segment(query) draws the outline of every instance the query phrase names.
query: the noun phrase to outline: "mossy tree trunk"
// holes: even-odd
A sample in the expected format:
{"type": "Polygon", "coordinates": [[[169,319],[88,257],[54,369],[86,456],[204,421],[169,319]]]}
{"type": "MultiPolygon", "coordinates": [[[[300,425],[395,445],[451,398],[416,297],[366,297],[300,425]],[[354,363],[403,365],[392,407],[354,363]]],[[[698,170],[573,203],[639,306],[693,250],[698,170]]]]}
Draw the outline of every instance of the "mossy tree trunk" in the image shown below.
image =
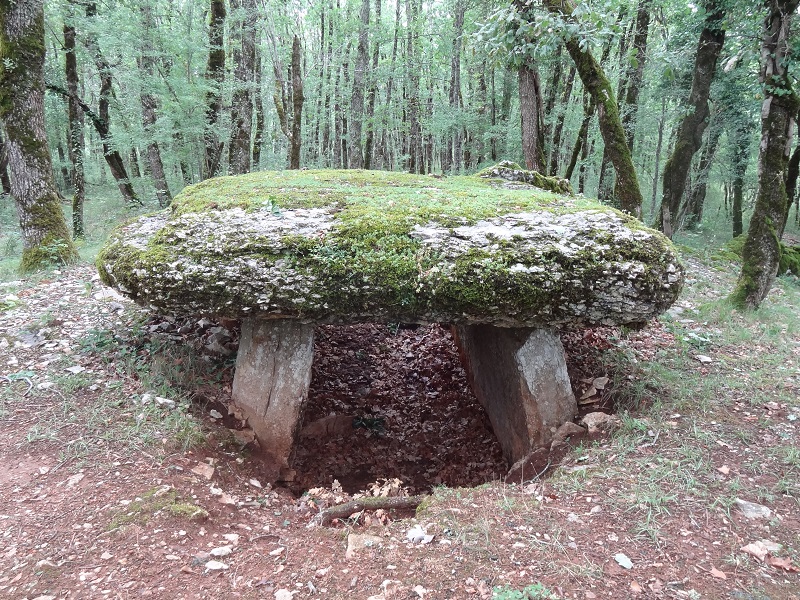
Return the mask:
{"type": "Polygon", "coordinates": [[[78,259],[59,201],[55,186],[44,121],[44,13],[42,0],[0,1],[0,114],[7,136],[8,160],[11,172],[11,191],[16,203],[23,242],[21,271],[29,272],[56,262],[71,263],[78,259]]]}
{"type": "MultiPolygon", "coordinates": [[[[622,125],[614,92],[599,63],[589,51],[582,52],[578,38],[565,39],[565,45],[575,65],[584,87],[590,94],[595,104],[602,138],[609,152],[609,157],[616,173],[615,195],[622,210],[641,219],[642,197],[636,172],[626,140],[625,132],[622,125]]],[[[575,8],[569,0],[544,0],[544,4],[550,12],[562,15],[568,19],[575,8]]]]}
{"type": "Polygon", "coordinates": [[[211,0],[210,5],[209,40],[209,53],[205,76],[209,88],[206,97],[203,174],[204,179],[216,176],[219,170],[224,142],[220,141],[217,131],[217,124],[221,116],[223,99],[221,94],[225,76],[225,58],[224,35],[226,12],[224,0],[211,0]]]}
{"type": "Polygon", "coordinates": [[[700,36],[695,61],[692,84],[688,102],[688,111],[679,125],[673,150],[665,165],[663,176],[663,187],[661,210],[658,216],[658,227],[671,239],[678,226],[677,219],[692,159],[701,146],[704,132],[707,126],[709,117],[708,99],[717,64],[725,39],[725,32],[723,25],[725,10],[721,0],[707,0],[704,4],[707,14],[704,26],[700,36]]]}
{"type": "Polygon", "coordinates": [[[286,137],[289,143],[287,158],[289,169],[300,169],[302,122],[302,111],[304,100],[301,66],[301,49],[299,37],[295,35],[293,41],[290,72],[291,80],[291,89],[283,77],[283,63],[277,55],[273,57],[273,63],[275,82],[275,90],[273,98],[281,131],[286,137]]]}
{"type": "Polygon", "coordinates": [[[252,85],[254,78],[256,34],[256,0],[232,0],[232,6],[238,18],[239,46],[234,76],[235,84],[231,105],[231,134],[229,148],[229,171],[233,174],[249,173],[251,166],[251,143],[253,108],[252,95],[252,85]]]}
{"type": "Polygon", "coordinates": [[[544,143],[543,106],[539,74],[532,59],[527,59],[519,68],[519,87],[521,122],[522,144],[523,155],[527,169],[546,175],[547,171],[545,160],[544,143]]]}
{"type": "Polygon", "coordinates": [[[744,245],[742,270],[731,299],[740,308],[754,309],[759,306],[769,291],[777,274],[781,251],[780,242],[785,222],[788,201],[785,176],[795,121],[800,105],[800,99],[792,89],[788,71],[790,56],[789,34],[791,18],[800,0],[766,0],[767,13],[761,49],[762,60],[761,75],[765,96],[762,107],[762,131],[758,163],[759,179],[756,203],[744,245]]]}
{"type": "Polygon", "coordinates": [[[708,181],[711,168],[715,158],[719,141],[722,131],[721,116],[717,113],[713,119],[708,136],[700,157],[693,184],[681,211],[678,222],[685,223],[687,227],[692,228],[697,227],[702,221],[708,181]]]}
{"type": "Polygon", "coordinates": [[[77,102],[79,79],[77,65],[75,41],[75,27],[65,22],[63,28],[65,56],[65,75],[68,93],[69,149],[69,155],[72,165],[72,188],[73,192],[72,207],[72,215],[73,237],[76,239],[84,237],[84,220],[83,215],[85,195],[84,156],[85,143],[84,136],[84,115],[77,102]]]}

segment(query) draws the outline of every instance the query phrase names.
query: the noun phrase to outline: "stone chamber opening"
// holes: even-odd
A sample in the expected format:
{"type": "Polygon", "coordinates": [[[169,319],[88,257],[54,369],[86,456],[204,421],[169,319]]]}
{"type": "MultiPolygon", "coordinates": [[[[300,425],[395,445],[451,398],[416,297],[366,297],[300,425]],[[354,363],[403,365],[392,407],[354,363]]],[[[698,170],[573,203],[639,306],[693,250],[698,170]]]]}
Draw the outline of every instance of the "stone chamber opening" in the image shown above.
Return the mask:
{"type": "MultiPolygon", "coordinates": [[[[503,478],[509,469],[488,417],[472,391],[449,326],[444,324],[415,325],[367,323],[354,325],[319,325],[315,327],[311,385],[290,463],[294,480],[282,484],[298,495],[313,487],[330,487],[336,479],[346,493],[361,492],[377,481],[398,478],[411,494],[425,492],[436,486],[471,487],[503,478]]],[[[227,413],[239,335],[239,322],[228,320],[165,319],[154,315],[149,321],[149,332],[192,347],[206,359],[205,382],[194,391],[194,400],[206,414],[220,414],[215,423],[237,434],[243,424],[227,413]]],[[[613,330],[591,329],[561,333],[572,388],[578,403],[578,418],[591,411],[613,412],[613,396],[610,383],[605,389],[594,389],[591,381],[605,378],[602,356],[613,330]]],[[[247,448],[256,460],[260,452],[250,444],[247,448]]]]}
{"type": "MultiPolygon", "coordinates": [[[[378,480],[397,478],[413,493],[425,492],[438,485],[471,487],[502,478],[509,469],[486,412],[471,389],[449,326],[440,324],[408,325],[370,323],[344,326],[325,325],[316,327],[312,380],[293,459],[295,479],[289,486],[298,493],[313,487],[330,486],[336,479],[347,493],[356,493],[378,480]]],[[[571,379],[581,415],[596,410],[611,411],[610,398],[601,393],[586,398],[586,368],[597,373],[597,365],[589,366],[599,339],[589,331],[563,334],[571,379]]]]}

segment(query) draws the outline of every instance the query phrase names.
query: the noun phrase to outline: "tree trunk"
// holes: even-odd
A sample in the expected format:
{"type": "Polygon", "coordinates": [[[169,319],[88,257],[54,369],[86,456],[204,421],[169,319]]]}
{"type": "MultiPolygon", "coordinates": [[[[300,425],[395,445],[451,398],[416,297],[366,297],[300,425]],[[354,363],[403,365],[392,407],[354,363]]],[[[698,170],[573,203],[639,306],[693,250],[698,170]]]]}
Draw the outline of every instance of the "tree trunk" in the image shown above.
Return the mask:
{"type": "MultiPolygon", "coordinates": [[[[138,197],[130,181],[122,159],[117,149],[113,148],[113,141],[110,130],[110,99],[112,95],[112,76],[111,67],[102,53],[97,38],[93,34],[87,37],[86,45],[88,50],[93,56],[100,80],[100,88],[98,102],[98,115],[90,113],[88,105],[78,102],[85,115],[89,116],[102,141],[104,157],[111,173],[115,180],[122,196],[128,203],[142,204],[138,197]]],[[[86,16],[93,20],[97,15],[96,2],[91,2],[86,5],[86,16]]]]}
{"type": "Polygon", "coordinates": [[[57,145],[57,152],[59,161],[60,173],[63,187],[62,189],[66,191],[71,189],[72,176],[68,167],[67,160],[67,156],[64,150],[63,144],[59,141],[57,145]]]}
{"type": "Polygon", "coordinates": [[[362,149],[362,133],[364,106],[364,93],[367,67],[368,63],[368,31],[370,15],[370,0],[362,0],[360,13],[358,42],[353,80],[351,106],[349,153],[349,168],[354,169],[362,169],[364,165],[364,157],[362,149]]]}
{"type": "Polygon", "coordinates": [[[16,203],[23,243],[21,272],[30,272],[55,263],[72,263],[78,260],[78,253],[71,239],[55,187],[45,127],[44,110],[44,63],[45,57],[44,34],[44,12],[42,0],[18,0],[0,3],[0,119],[3,123],[7,137],[8,161],[11,172],[11,191],[16,203]]]}
{"type": "Polygon", "coordinates": [[[408,24],[407,41],[407,79],[409,83],[407,101],[409,129],[408,172],[413,173],[421,172],[422,155],[421,146],[421,127],[419,119],[419,105],[420,65],[416,50],[417,40],[420,0],[405,0],[408,24]]]}
{"type": "Polygon", "coordinates": [[[239,58],[235,70],[235,87],[231,104],[231,135],[229,149],[229,171],[233,174],[240,174],[249,172],[251,168],[251,143],[253,108],[252,85],[254,80],[256,33],[256,0],[231,0],[232,7],[238,12],[242,12],[239,28],[241,40],[239,58]]]}
{"type": "Polygon", "coordinates": [[[381,4],[382,0],[375,0],[375,35],[372,59],[372,68],[371,72],[367,103],[366,122],[366,131],[364,153],[364,169],[371,169],[373,166],[374,136],[375,129],[374,116],[377,89],[377,70],[379,62],[380,50],[380,40],[381,4]]]}
{"type": "Polygon", "coordinates": [[[565,86],[561,99],[561,105],[558,112],[552,138],[549,175],[557,176],[559,164],[561,140],[565,120],[572,92],[576,70],[574,64],[570,69],[567,78],[565,86]]]}
{"type": "Polygon", "coordinates": [[[800,107],[800,98],[793,92],[788,71],[790,60],[789,35],[791,20],[800,0],[766,0],[767,12],[761,49],[762,61],[760,78],[764,86],[764,99],[762,107],[762,130],[758,166],[759,178],[756,202],[743,249],[742,270],[731,298],[735,305],[749,309],[758,308],[774,283],[780,257],[780,242],[785,224],[787,199],[785,176],[796,116],[800,107]]]}
{"type": "Polygon", "coordinates": [[[701,33],[696,56],[692,85],[688,102],[689,110],[679,125],[673,150],[665,165],[663,175],[663,191],[658,226],[670,239],[675,234],[676,221],[693,156],[701,146],[703,134],[706,128],[709,115],[708,99],[718,59],[725,41],[725,32],[722,28],[725,11],[719,0],[706,0],[705,6],[707,13],[704,28],[701,33]]]}
{"type": "MultiPolygon", "coordinates": [[[[556,47],[553,59],[553,65],[550,80],[546,90],[547,94],[544,103],[544,119],[545,123],[544,132],[544,138],[550,142],[553,125],[554,110],[558,94],[558,90],[563,74],[563,63],[561,56],[563,47],[560,44],[556,47]]],[[[548,162],[552,165],[552,156],[553,150],[552,145],[550,145],[548,162]]],[[[563,109],[563,105],[559,108],[563,109]]]]}
{"type": "MultiPolygon", "coordinates": [[[[616,173],[615,196],[619,199],[621,210],[641,219],[642,197],[636,172],[626,140],[613,90],[600,65],[589,51],[583,52],[578,39],[572,38],[565,41],[565,45],[574,63],[585,88],[591,95],[596,107],[601,134],[616,173]]],[[[569,18],[574,8],[569,0],[544,0],[547,9],[551,12],[569,18]]]]}
{"type": "Polygon", "coordinates": [[[209,53],[205,76],[209,90],[206,95],[206,103],[204,141],[203,179],[216,176],[219,171],[224,142],[220,141],[217,129],[222,109],[222,88],[225,76],[225,59],[224,36],[226,13],[225,0],[210,0],[209,46],[209,53]]]}
{"type": "Polygon", "coordinates": [[[73,238],[77,239],[85,237],[83,212],[85,197],[85,180],[83,159],[85,146],[84,135],[84,116],[77,102],[79,82],[75,46],[75,27],[66,23],[63,27],[65,58],[65,74],[67,89],[69,93],[68,104],[69,136],[69,155],[72,165],[72,216],[73,238]]]}
{"type": "Polygon", "coordinates": [[[529,59],[519,67],[519,86],[523,155],[527,169],[546,175],[546,170],[544,150],[544,136],[542,99],[538,72],[533,61],[529,59]]]}
{"type": "Polygon", "coordinates": [[[656,147],[654,159],[652,194],[650,210],[649,221],[652,222],[654,216],[657,199],[659,175],[660,169],[660,161],[663,142],[663,136],[666,117],[666,100],[662,95],[661,115],[659,121],[656,147]]]}
{"type": "Polygon", "coordinates": [[[627,78],[627,86],[621,111],[622,124],[626,134],[626,138],[629,149],[633,151],[634,138],[638,112],[638,100],[646,59],[650,17],[650,0],[639,0],[638,6],[633,44],[634,55],[628,62],[629,68],[627,78]]]}
{"type": "Polygon", "coordinates": [[[702,220],[709,173],[716,154],[718,144],[722,131],[721,118],[718,114],[712,121],[706,143],[701,155],[693,185],[678,220],[679,225],[685,223],[687,227],[694,228],[699,225],[702,220]]]}
{"type": "MultiPolygon", "coordinates": [[[[154,138],[154,129],[157,119],[157,101],[156,96],[148,92],[141,92],[140,97],[142,112],[143,129],[147,138],[147,157],[151,176],[156,189],[156,194],[159,206],[163,208],[170,204],[172,197],[167,183],[159,147],[157,142],[154,138]]],[[[138,58],[139,68],[144,76],[144,81],[140,82],[143,87],[151,84],[155,69],[154,46],[151,39],[155,26],[150,5],[146,3],[139,6],[142,18],[142,28],[141,33],[143,42],[141,54],[138,58]]]]}
{"type": "MultiPolygon", "coordinates": [[[[453,29],[453,39],[450,70],[449,92],[448,92],[451,114],[456,115],[461,107],[461,53],[463,42],[464,19],[466,10],[466,0],[456,0],[455,13],[453,29]]],[[[455,174],[461,171],[463,160],[463,126],[459,118],[453,125],[447,144],[447,155],[442,165],[442,171],[446,169],[455,174]]]]}
{"type": "Polygon", "coordinates": [[[289,169],[299,169],[300,165],[302,136],[302,110],[304,102],[304,98],[301,67],[301,49],[299,36],[295,35],[293,39],[291,63],[292,69],[293,111],[291,143],[289,157],[289,169]]]}
{"type": "Polygon", "coordinates": [[[567,179],[571,179],[572,176],[582,150],[586,148],[589,126],[595,111],[595,106],[589,94],[585,92],[584,95],[583,110],[584,114],[571,155],[569,164],[564,176],[567,179]]]}
{"type": "Polygon", "coordinates": [[[0,128],[0,183],[2,187],[2,192],[7,195],[11,195],[11,184],[8,169],[8,152],[7,143],[0,128]]]}
{"type": "Polygon", "coordinates": [[[253,92],[254,96],[255,128],[252,152],[252,168],[258,171],[260,164],[261,149],[263,144],[263,135],[265,124],[262,93],[262,68],[261,53],[260,49],[256,47],[255,79],[253,92]]]}

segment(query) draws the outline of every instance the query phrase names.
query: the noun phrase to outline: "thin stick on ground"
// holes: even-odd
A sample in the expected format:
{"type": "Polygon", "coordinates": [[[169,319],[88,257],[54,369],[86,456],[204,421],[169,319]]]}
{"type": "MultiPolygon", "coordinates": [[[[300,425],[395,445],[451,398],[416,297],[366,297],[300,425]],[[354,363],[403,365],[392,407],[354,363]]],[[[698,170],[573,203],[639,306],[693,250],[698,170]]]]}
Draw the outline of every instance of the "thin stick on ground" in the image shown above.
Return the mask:
{"type": "Polygon", "coordinates": [[[420,505],[428,496],[423,495],[407,497],[367,497],[331,507],[320,512],[316,518],[318,523],[323,526],[329,525],[335,519],[348,517],[353,514],[364,510],[393,509],[414,509],[420,505]]]}

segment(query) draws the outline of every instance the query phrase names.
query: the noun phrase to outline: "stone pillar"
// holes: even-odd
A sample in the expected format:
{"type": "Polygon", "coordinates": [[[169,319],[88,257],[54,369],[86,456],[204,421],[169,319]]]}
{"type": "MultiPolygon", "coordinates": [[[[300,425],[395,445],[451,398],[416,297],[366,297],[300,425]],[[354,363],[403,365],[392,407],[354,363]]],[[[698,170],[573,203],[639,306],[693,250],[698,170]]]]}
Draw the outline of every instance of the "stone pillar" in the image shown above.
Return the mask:
{"type": "Polygon", "coordinates": [[[232,392],[232,399],[245,416],[269,462],[274,462],[276,477],[280,475],[280,470],[286,469],[307,398],[311,378],[314,326],[293,320],[268,320],[244,319],[242,328],[232,392]]]}
{"type": "Polygon", "coordinates": [[[564,423],[573,419],[578,409],[567,372],[563,347],[559,337],[555,332],[543,329],[501,328],[488,325],[470,325],[453,328],[462,360],[476,397],[486,410],[507,462],[511,466],[537,448],[549,445],[556,429],[564,423]]]}

